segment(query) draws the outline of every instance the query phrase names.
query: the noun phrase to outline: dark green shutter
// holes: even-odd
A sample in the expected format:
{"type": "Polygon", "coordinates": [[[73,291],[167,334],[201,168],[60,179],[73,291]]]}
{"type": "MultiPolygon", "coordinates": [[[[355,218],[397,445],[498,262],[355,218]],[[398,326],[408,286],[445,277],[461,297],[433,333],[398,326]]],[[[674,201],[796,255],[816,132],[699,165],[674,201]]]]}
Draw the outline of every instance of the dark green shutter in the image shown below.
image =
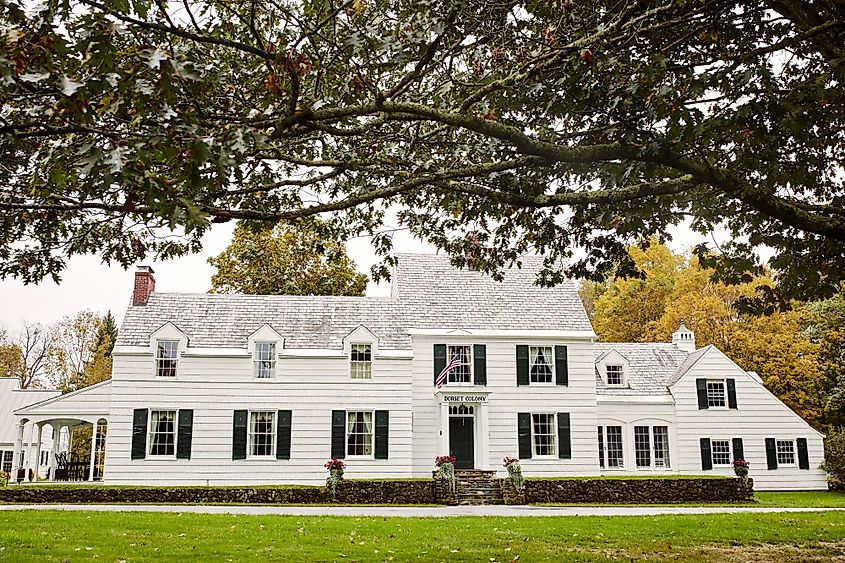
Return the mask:
{"type": "Polygon", "coordinates": [[[702,470],[712,470],[712,465],[711,442],[709,438],[700,438],[700,447],[702,470]]]}
{"type": "Polygon", "coordinates": [[[562,459],[571,459],[572,456],[571,451],[570,424],[570,417],[569,413],[559,412],[557,415],[558,439],[558,457],[562,459]]]}
{"type": "Polygon", "coordinates": [[[486,362],[486,345],[482,344],[475,344],[473,347],[474,373],[474,385],[486,386],[487,381],[486,362]]]}
{"type": "Polygon", "coordinates": [[[375,413],[375,444],[374,455],[375,459],[388,459],[389,431],[389,411],[383,410],[377,410],[375,413]]]}
{"type": "Polygon", "coordinates": [[[807,438],[797,438],[796,442],[797,448],[799,469],[805,470],[809,470],[810,468],[808,451],[807,438]]]}
{"type": "Polygon", "coordinates": [[[520,459],[530,459],[532,456],[531,429],[531,413],[518,413],[518,454],[520,459]]]}
{"type": "Polygon", "coordinates": [[[696,383],[698,404],[698,409],[708,409],[707,386],[706,379],[696,379],[696,383]]]}
{"type": "Polygon", "coordinates": [[[728,405],[730,409],[738,409],[737,405],[736,388],[735,381],[732,377],[726,380],[728,400],[728,405]]]}
{"type": "Polygon", "coordinates": [[[148,409],[135,409],[133,412],[133,427],[131,449],[131,459],[143,459],[146,455],[146,441],[147,431],[148,409]]]}
{"type": "Polygon", "coordinates": [[[744,451],[743,442],[742,438],[732,438],[733,460],[741,459],[745,459],[744,455],[744,451]]]}
{"type": "Polygon", "coordinates": [[[766,438],[765,443],[767,462],[767,468],[770,470],[774,470],[778,468],[777,458],[776,443],[775,438],[766,438]]]}
{"type": "Polygon", "coordinates": [[[555,359],[556,385],[568,386],[568,361],[567,346],[563,345],[558,345],[554,347],[555,359]]]}
{"type": "Polygon", "coordinates": [[[277,410],[277,432],[276,459],[286,460],[290,460],[291,442],[292,414],[292,410],[277,410]]]}
{"type": "Polygon", "coordinates": [[[520,386],[529,385],[530,380],[529,377],[529,349],[527,345],[516,345],[516,352],[517,376],[517,385],[520,386]]]}
{"type": "Polygon", "coordinates": [[[246,458],[247,442],[248,410],[235,410],[233,413],[233,428],[232,451],[232,460],[240,460],[246,458]]]}
{"type": "Polygon", "coordinates": [[[332,410],[332,417],[331,452],[331,458],[341,459],[345,457],[346,435],[345,428],[346,420],[346,414],[344,410],[332,410]]]}
{"type": "Polygon", "coordinates": [[[176,455],[177,459],[191,459],[192,437],[193,415],[193,410],[189,409],[180,409],[178,412],[178,431],[176,455]]]}
{"type": "Polygon", "coordinates": [[[433,380],[436,386],[437,379],[439,375],[446,366],[447,360],[447,348],[445,344],[435,344],[433,348],[434,362],[433,380]]]}

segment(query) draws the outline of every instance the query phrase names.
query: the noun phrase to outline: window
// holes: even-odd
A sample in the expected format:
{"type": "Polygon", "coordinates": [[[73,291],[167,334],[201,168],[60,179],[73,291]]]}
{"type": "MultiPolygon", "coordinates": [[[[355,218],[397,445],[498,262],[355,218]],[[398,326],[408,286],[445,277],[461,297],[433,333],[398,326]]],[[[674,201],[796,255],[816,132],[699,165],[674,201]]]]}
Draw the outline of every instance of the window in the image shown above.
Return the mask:
{"type": "Polygon", "coordinates": [[[13,455],[14,451],[9,450],[3,451],[2,460],[2,471],[9,473],[13,472],[12,471],[13,455]]]}
{"type": "Polygon", "coordinates": [[[177,355],[179,341],[175,340],[157,340],[156,367],[156,375],[162,377],[176,377],[177,355]]]}
{"type": "Polygon", "coordinates": [[[623,365],[606,365],[606,384],[610,386],[623,386],[623,365]]]}
{"type": "Polygon", "coordinates": [[[254,365],[254,377],[263,379],[268,378],[273,378],[275,374],[276,356],[276,346],[275,342],[255,342],[254,365]]]}
{"type": "Polygon", "coordinates": [[[352,379],[372,379],[372,344],[352,344],[350,355],[350,375],[352,379]]]}
{"type": "Polygon", "coordinates": [[[712,464],[715,466],[719,465],[724,466],[731,465],[731,447],[730,440],[711,440],[712,464]]]}
{"type": "Polygon", "coordinates": [[[368,456],[372,455],[373,435],[373,413],[364,411],[349,411],[347,414],[347,455],[352,456],[368,456]]]}
{"type": "Polygon", "coordinates": [[[716,380],[714,381],[707,381],[707,393],[708,407],[711,408],[726,407],[726,401],[725,384],[723,380],[716,380]]]}
{"type": "Polygon", "coordinates": [[[550,346],[529,346],[530,383],[552,383],[553,379],[553,348],[550,346]]]}
{"type": "Polygon", "coordinates": [[[555,414],[532,414],[533,430],[534,456],[542,457],[543,456],[555,456],[556,431],[555,418],[555,414]]]}
{"type": "Polygon", "coordinates": [[[668,426],[653,426],[654,450],[654,467],[663,468],[670,468],[670,455],[668,431],[668,426]]]}
{"type": "Polygon", "coordinates": [[[149,456],[170,456],[175,455],[176,433],[176,428],[175,424],[176,416],[176,411],[150,411],[150,432],[149,441],[150,447],[149,456]]]}
{"type": "Polygon", "coordinates": [[[598,442],[598,446],[599,464],[600,468],[605,468],[604,441],[604,432],[602,426],[598,426],[597,430],[598,442]]]}
{"type": "Polygon", "coordinates": [[[637,468],[638,467],[651,467],[651,461],[650,430],[648,426],[634,426],[635,458],[637,468]]]}
{"type": "Polygon", "coordinates": [[[610,468],[620,468],[624,467],[623,449],[622,426],[606,426],[607,467],[610,468]]]}
{"type": "Polygon", "coordinates": [[[250,413],[250,419],[248,437],[248,451],[251,456],[273,456],[275,453],[275,433],[276,429],[275,418],[276,413],[273,411],[256,411],[250,413]]]}
{"type": "Polygon", "coordinates": [[[791,440],[777,440],[776,443],[777,461],[778,465],[795,465],[795,443],[791,440]]]}
{"type": "Polygon", "coordinates": [[[461,345],[459,346],[448,346],[448,357],[450,364],[456,360],[459,362],[457,367],[448,372],[448,383],[472,383],[471,358],[471,347],[467,345],[461,345]]]}

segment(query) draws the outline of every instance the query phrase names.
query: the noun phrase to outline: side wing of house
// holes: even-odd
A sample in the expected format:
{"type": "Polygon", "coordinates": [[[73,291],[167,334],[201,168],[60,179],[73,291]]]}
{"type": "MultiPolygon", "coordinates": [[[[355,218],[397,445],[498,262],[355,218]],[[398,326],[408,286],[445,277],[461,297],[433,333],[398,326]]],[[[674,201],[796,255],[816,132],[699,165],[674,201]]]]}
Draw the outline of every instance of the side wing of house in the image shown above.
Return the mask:
{"type": "Polygon", "coordinates": [[[693,353],[668,386],[675,398],[678,447],[677,467],[681,473],[733,475],[732,460],[742,457],[750,463],[750,474],[757,490],[790,490],[827,489],[826,474],[818,467],[823,461],[823,436],[768,391],[758,379],[743,370],[717,348],[710,346],[693,353]]]}

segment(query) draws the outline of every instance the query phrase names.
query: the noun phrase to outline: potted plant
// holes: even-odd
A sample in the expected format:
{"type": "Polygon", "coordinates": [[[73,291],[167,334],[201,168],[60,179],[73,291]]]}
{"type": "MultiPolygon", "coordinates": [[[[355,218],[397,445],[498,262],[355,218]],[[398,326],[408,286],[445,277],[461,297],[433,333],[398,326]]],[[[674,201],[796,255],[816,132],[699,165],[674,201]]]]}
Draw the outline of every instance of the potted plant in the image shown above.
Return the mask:
{"type": "Polygon", "coordinates": [[[746,460],[742,459],[735,459],[733,462],[733,468],[736,475],[745,481],[746,481],[749,473],[749,464],[746,460]]]}
{"type": "Polygon", "coordinates": [[[343,475],[346,464],[341,460],[333,458],[324,464],[324,467],[329,470],[329,477],[327,478],[326,485],[329,492],[334,497],[338,487],[343,478],[343,475]]]}
{"type": "Polygon", "coordinates": [[[6,487],[11,477],[9,473],[4,471],[0,471],[0,487],[6,487]]]}
{"type": "Polygon", "coordinates": [[[457,460],[454,455],[445,455],[443,456],[437,456],[435,460],[435,466],[439,471],[440,476],[446,482],[450,492],[454,493],[456,490],[457,481],[455,471],[455,464],[457,460]]]}
{"type": "Polygon", "coordinates": [[[521,469],[520,460],[514,457],[506,456],[503,460],[503,466],[508,470],[509,478],[513,486],[517,493],[521,493],[524,487],[525,481],[521,469]]]}

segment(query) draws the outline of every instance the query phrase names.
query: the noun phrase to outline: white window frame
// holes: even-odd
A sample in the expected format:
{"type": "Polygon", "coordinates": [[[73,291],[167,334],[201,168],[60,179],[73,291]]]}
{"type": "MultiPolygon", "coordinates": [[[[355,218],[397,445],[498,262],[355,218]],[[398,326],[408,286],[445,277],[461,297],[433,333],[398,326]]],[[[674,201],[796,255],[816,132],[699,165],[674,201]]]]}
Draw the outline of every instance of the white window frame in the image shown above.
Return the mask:
{"type": "Polygon", "coordinates": [[[775,439],[775,448],[778,468],[783,467],[797,467],[798,463],[797,448],[796,439],[775,439]],[[792,460],[791,462],[783,461],[781,459],[781,454],[791,454],[792,460]],[[781,448],[781,444],[790,446],[790,451],[782,450],[781,448]]]}
{"type": "Polygon", "coordinates": [[[151,408],[148,413],[147,448],[147,457],[155,459],[175,459],[178,446],[178,409],[169,408],[151,408]],[[160,433],[153,426],[153,413],[173,413],[173,454],[161,454],[153,453],[154,436],[160,433]]]}
{"type": "Polygon", "coordinates": [[[277,362],[277,356],[276,341],[255,341],[253,344],[253,378],[259,380],[270,380],[275,379],[277,362]],[[259,357],[259,347],[265,345],[270,347],[270,357],[263,359],[259,357]],[[269,375],[265,376],[260,376],[263,361],[264,362],[269,362],[269,375]]]}
{"type": "MultiPolygon", "coordinates": [[[[374,459],[375,443],[375,411],[371,410],[362,409],[360,410],[349,410],[345,411],[344,429],[345,431],[344,451],[347,459],[374,459]],[[350,431],[350,415],[360,413],[365,415],[369,414],[370,420],[370,428],[369,437],[370,435],[369,448],[370,452],[362,454],[349,454],[350,436],[354,433],[350,431]]],[[[356,433],[366,437],[366,434],[356,432],[356,433]]]]}
{"type": "Polygon", "coordinates": [[[14,450],[0,450],[0,470],[4,471],[11,474],[13,467],[13,462],[14,450]]]}
{"type": "Polygon", "coordinates": [[[553,345],[529,345],[529,385],[555,385],[556,366],[555,365],[555,351],[553,345]],[[539,381],[534,379],[533,368],[536,366],[541,364],[534,364],[531,360],[534,356],[533,352],[541,348],[548,349],[549,353],[550,362],[548,366],[550,370],[548,381],[539,381]]]}
{"type": "Polygon", "coordinates": [[[656,423],[654,422],[644,422],[636,421],[630,425],[632,429],[631,437],[634,448],[633,457],[635,469],[639,471],[655,471],[670,470],[672,461],[670,434],[670,425],[665,422],[656,423]],[[637,438],[637,428],[647,428],[649,460],[649,465],[639,465],[637,456],[638,452],[643,451],[638,447],[637,438]],[[657,447],[656,430],[658,428],[665,429],[665,440],[666,450],[657,447]],[[658,458],[662,460],[662,464],[657,463],[658,458]],[[668,466],[664,461],[669,460],[668,466]]]}
{"type": "Polygon", "coordinates": [[[652,468],[660,470],[671,470],[672,466],[672,459],[670,425],[668,424],[655,424],[650,426],[652,445],[652,468]],[[657,428],[665,428],[665,443],[666,447],[665,451],[661,450],[661,455],[664,462],[662,466],[656,464],[657,457],[657,442],[655,430],[657,428]],[[668,465],[666,462],[668,459],[668,465]]]}
{"type": "Polygon", "coordinates": [[[461,364],[466,366],[469,374],[469,381],[458,381],[453,379],[456,370],[451,370],[447,375],[446,385],[465,385],[469,386],[474,384],[474,368],[473,345],[469,344],[449,344],[447,347],[447,356],[446,361],[447,365],[451,363],[453,355],[452,350],[456,348],[467,348],[467,354],[466,361],[461,364]]]}
{"type": "Polygon", "coordinates": [[[542,413],[531,413],[531,429],[532,449],[533,459],[557,459],[558,453],[557,418],[556,413],[540,412],[542,413]],[[537,432],[537,422],[534,418],[542,416],[551,418],[551,432],[544,434],[537,432]],[[543,454],[539,453],[539,447],[540,445],[537,439],[541,436],[551,436],[550,445],[551,453],[547,453],[543,454]]]}
{"type": "MultiPolygon", "coordinates": [[[[275,459],[276,452],[277,432],[277,427],[278,423],[276,411],[267,409],[248,410],[247,427],[247,459],[275,459]],[[255,437],[257,433],[253,431],[253,415],[270,414],[271,418],[270,429],[270,453],[264,454],[253,454],[255,443],[255,437]]],[[[261,433],[265,435],[268,433],[261,433]]]]}
{"type": "Polygon", "coordinates": [[[620,471],[625,470],[626,449],[625,438],[625,424],[614,422],[609,424],[601,423],[597,427],[602,433],[602,447],[600,451],[600,461],[599,466],[602,471],[620,471]],[[610,466],[608,431],[610,427],[615,428],[619,428],[619,450],[620,452],[619,465],[610,466]]]}
{"type": "Polygon", "coordinates": [[[372,381],[373,361],[373,346],[371,342],[355,342],[350,344],[349,359],[349,373],[351,381],[372,381]],[[353,355],[360,352],[356,347],[366,347],[369,356],[369,360],[353,359],[353,355]]]}
{"type": "Polygon", "coordinates": [[[733,446],[731,438],[715,438],[717,439],[710,438],[711,458],[711,463],[713,467],[731,467],[733,460],[733,446]],[[728,461],[724,463],[717,463],[716,456],[716,450],[715,443],[717,442],[723,442],[727,444],[727,452],[721,451],[720,454],[724,454],[727,453],[728,461]]]}
{"type": "Polygon", "coordinates": [[[728,409],[727,385],[725,379],[706,379],[706,385],[708,409],[728,409]],[[721,385],[722,401],[725,404],[719,405],[711,404],[711,385],[721,385]]]}
{"type": "Polygon", "coordinates": [[[173,379],[178,376],[179,366],[179,350],[180,342],[178,339],[170,338],[161,338],[155,340],[155,375],[157,378],[168,379],[173,379]],[[172,343],[174,346],[174,354],[173,358],[166,358],[159,355],[162,351],[161,345],[165,343],[172,343]],[[162,375],[161,372],[162,367],[161,362],[165,361],[173,361],[173,375],[162,375]]]}
{"type": "Polygon", "coordinates": [[[625,387],[625,368],[623,364],[605,364],[605,382],[608,387],[625,387]],[[618,367],[618,373],[620,381],[619,383],[610,383],[610,372],[612,367],[615,371],[618,367]]]}

